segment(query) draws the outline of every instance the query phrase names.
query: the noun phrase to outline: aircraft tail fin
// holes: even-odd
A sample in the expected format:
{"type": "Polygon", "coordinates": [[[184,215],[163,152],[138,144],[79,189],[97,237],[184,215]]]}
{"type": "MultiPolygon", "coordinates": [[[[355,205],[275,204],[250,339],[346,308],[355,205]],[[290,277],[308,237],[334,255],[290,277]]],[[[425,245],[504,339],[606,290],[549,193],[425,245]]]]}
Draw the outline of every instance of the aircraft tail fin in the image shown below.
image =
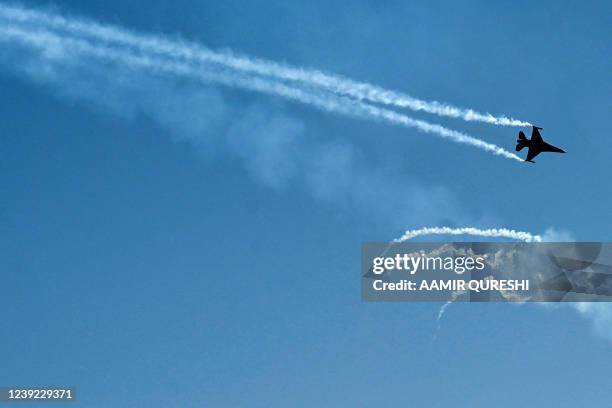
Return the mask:
{"type": "Polygon", "coordinates": [[[524,133],[525,132],[520,131],[518,136],[516,148],[516,151],[520,151],[521,150],[525,147],[527,146],[527,139],[524,133]]]}

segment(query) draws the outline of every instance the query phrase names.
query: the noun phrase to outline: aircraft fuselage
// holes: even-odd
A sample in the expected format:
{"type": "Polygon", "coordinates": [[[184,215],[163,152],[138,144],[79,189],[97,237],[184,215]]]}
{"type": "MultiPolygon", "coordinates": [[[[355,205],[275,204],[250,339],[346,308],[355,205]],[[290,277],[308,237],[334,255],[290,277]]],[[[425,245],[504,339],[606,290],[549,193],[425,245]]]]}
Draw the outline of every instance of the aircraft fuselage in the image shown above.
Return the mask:
{"type": "Polygon", "coordinates": [[[526,147],[528,148],[528,152],[527,157],[524,161],[535,163],[532,159],[540,153],[543,152],[548,152],[565,153],[565,151],[557,147],[544,142],[539,132],[541,128],[534,126],[533,127],[532,135],[531,139],[527,139],[524,133],[521,131],[517,140],[516,151],[519,151],[526,147]]]}

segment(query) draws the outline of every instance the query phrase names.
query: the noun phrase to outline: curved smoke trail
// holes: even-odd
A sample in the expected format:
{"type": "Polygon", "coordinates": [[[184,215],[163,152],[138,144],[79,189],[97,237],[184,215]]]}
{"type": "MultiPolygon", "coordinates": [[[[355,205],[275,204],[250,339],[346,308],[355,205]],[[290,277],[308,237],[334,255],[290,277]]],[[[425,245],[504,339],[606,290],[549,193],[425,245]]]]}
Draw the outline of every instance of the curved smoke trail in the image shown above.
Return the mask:
{"type": "MultiPolygon", "coordinates": [[[[513,239],[528,242],[541,242],[543,237],[522,231],[517,231],[503,228],[485,229],[481,229],[473,227],[452,228],[450,227],[424,227],[424,228],[406,231],[400,238],[394,240],[393,243],[400,243],[420,236],[433,235],[467,235],[489,237],[500,237],[513,239]]],[[[433,336],[433,341],[437,340],[437,334],[441,327],[440,322],[450,304],[457,298],[456,293],[451,300],[444,303],[440,308],[436,317],[437,327],[436,331],[433,336]]]]}
{"type": "Polygon", "coordinates": [[[395,243],[403,242],[420,236],[433,235],[467,235],[487,237],[500,237],[507,238],[529,242],[541,242],[542,240],[541,236],[532,234],[528,232],[518,231],[503,228],[497,229],[481,229],[473,227],[452,228],[450,227],[426,227],[421,229],[411,230],[407,230],[401,237],[394,240],[395,243]]]}
{"type": "Polygon", "coordinates": [[[136,34],[127,30],[82,19],[69,19],[57,14],[19,7],[0,5],[0,16],[15,22],[37,24],[102,41],[133,47],[141,51],[164,55],[174,58],[186,59],[193,62],[214,63],[236,71],[270,77],[279,80],[296,82],[336,94],[353,98],[359,101],[364,101],[425,112],[441,116],[505,126],[531,126],[529,122],[509,118],[503,115],[496,116],[435,101],[425,101],[400,92],[385,89],[368,83],[355,81],[341,76],[327,73],[317,70],[292,67],[288,65],[266,60],[237,55],[229,51],[217,52],[197,44],[181,41],[172,41],[160,36],[136,34]]]}

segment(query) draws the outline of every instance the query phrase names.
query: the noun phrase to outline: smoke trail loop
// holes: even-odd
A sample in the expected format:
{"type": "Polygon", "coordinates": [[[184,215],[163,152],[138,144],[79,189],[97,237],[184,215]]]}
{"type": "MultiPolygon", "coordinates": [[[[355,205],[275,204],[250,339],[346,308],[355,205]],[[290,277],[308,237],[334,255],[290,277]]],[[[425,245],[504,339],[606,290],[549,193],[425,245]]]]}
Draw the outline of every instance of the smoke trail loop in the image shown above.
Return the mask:
{"type": "MultiPolygon", "coordinates": [[[[433,235],[467,235],[489,237],[500,237],[507,238],[529,242],[542,242],[541,236],[522,231],[517,231],[504,228],[482,229],[471,227],[454,228],[448,227],[424,227],[424,228],[412,230],[407,230],[401,237],[394,240],[393,243],[400,243],[420,236],[433,235]]],[[[440,322],[445,313],[447,308],[453,303],[458,295],[454,294],[452,299],[444,303],[439,309],[436,320],[437,324],[436,330],[432,338],[432,342],[437,339],[437,335],[441,327],[440,322]]],[[[385,252],[390,248],[388,247],[385,252]]]]}
{"type": "Polygon", "coordinates": [[[482,229],[471,227],[454,228],[450,227],[426,227],[421,229],[411,230],[407,230],[401,237],[394,240],[397,243],[412,239],[420,236],[433,235],[467,235],[487,237],[498,237],[507,238],[529,242],[541,242],[542,240],[541,236],[532,234],[528,232],[518,231],[504,228],[482,229]]]}

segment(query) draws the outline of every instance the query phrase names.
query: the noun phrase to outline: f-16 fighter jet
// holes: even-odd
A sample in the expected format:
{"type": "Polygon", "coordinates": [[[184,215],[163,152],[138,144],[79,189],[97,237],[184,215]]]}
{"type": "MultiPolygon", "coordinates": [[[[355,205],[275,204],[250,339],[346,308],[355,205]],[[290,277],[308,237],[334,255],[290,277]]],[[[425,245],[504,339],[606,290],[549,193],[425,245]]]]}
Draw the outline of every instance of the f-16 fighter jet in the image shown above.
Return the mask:
{"type": "Polygon", "coordinates": [[[516,147],[516,151],[519,151],[525,147],[528,147],[528,151],[527,158],[524,160],[532,163],[536,163],[532,159],[536,157],[539,153],[544,152],[550,152],[565,153],[565,151],[561,149],[544,142],[539,131],[543,128],[533,126],[532,134],[530,140],[526,138],[525,134],[521,130],[519,133],[516,147]]]}

